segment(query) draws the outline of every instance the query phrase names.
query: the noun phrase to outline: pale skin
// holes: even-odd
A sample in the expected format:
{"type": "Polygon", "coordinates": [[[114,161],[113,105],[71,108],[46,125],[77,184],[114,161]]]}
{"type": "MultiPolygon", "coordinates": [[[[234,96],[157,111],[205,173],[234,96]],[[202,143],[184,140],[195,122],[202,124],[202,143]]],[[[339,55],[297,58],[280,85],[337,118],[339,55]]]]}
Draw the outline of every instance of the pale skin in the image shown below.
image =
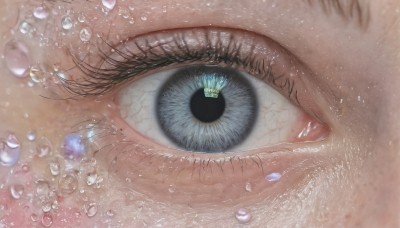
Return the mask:
{"type": "MultiPolygon", "coordinates": [[[[318,1],[266,0],[249,1],[235,0],[226,1],[176,0],[145,1],[119,0],[107,19],[101,9],[101,1],[75,1],[70,3],[60,2],[48,4],[52,7],[65,6],[75,17],[82,11],[87,18],[100,18],[89,24],[95,38],[96,33],[108,34],[107,41],[114,44],[131,37],[168,29],[189,29],[207,27],[248,31],[278,43],[299,61],[306,72],[307,89],[299,97],[312,107],[299,107],[314,113],[329,129],[329,135],[323,140],[285,144],[283,153],[267,153],[282,150],[282,145],[240,152],[242,157],[259,155],[261,161],[247,166],[240,172],[242,163],[229,160],[230,154],[196,154],[153,146],[155,153],[163,153],[163,157],[151,159],[131,144],[127,148],[127,153],[118,153],[121,149],[105,149],[95,154],[97,171],[104,179],[97,188],[85,184],[86,179],[79,179],[79,187],[72,194],[64,194],[58,201],[58,207],[45,213],[40,208],[43,202],[29,201],[29,194],[34,195],[38,178],[47,180],[54,192],[61,193],[59,182],[63,175],[69,173],[64,170],[57,176],[49,172],[48,164],[57,157],[61,164],[66,164],[60,145],[65,135],[77,129],[94,114],[99,115],[104,122],[102,134],[108,135],[95,142],[104,146],[120,140],[119,133],[139,145],[148,145],[151,140],[137,133],[121,121],[115,101],[118,90],[130,84],[119,85],[101,98],[94,95],[72,99],[61,99],[41,86],[27,87],[29,78],[15,78],[6,67],[1,67],[0,100],[0,139],[11,131],[17,135],[22,145],[21,160],[13,167],[0,167],[1,227],[40,227],[40,221],[32,221],[31,214],[53,216],[52,227],[88,227],[95,224],[99,227],[139,227],[144,226],[181,227],[214,226],[235,227],[241,224],[234,216],[238,208],[247,208],[253,218],[245,224],[252,227],[341,227],[398,227],[400,222],[399,140],[400,130],[400,78],[400,53],[399,0],[367,1],[360,3],[363,12],[360,20],[353,11],[353,19],[340,15],[333,9],[325,11],[318,1]],[[53,143],[52,153],[43,158],[34,157],[36,143],[27,141],[25,134],[35,129],[38,139],[44,135],[53,143]],[[267,171],[273,169],[284,170],[284,177],[274,186],[258,183],[261,162],[267,171]],[[202,172],[204,179],[193,178],[202,169],[192,164],[196,161],[227,159],[226,164],[202,172]],[[26,184],[22,199],[10,198],[9,185],[20,182],[26,184]],[[116,14],[119,7],[126,8],[135,19],[133,24],[116,14]],[[98,213],[89,217],[84,205],[95,201],[98,213]],[[178,164],[166,162],[165,157],[181,158],[190,156],[189,161],[178,164]],[[22,174],[10,174],[11,168],[17,170],[24,164],[29,164],[29,172],[22,174]],[[242,190],[248,180],[255,185],[251,192],[242,190]],[[120,132],[116,135],[106,130],[112,123],[120,132]]],[[[31,10],[42,2],[22,1],[23,9],[15,1],[1,0],[0,44],[2,48],[10,39],[17,38],[29,47],[33,63],[59,64],[60,69],[69,69],[75,65],[68,50],[71,46],[80,46],[78,36],[61,35],[62,31],[53,31],[60,46],[39,46],[38,41],[17,33],[22,13],[31,10]]],[[[54,15],[54,21],[59,22],[64,14],[54,15]]],[[[67,96],[58,87],[54,92],[67,96]]],[[[81,78],[79,71],[74,71],[74,77],[81,78]]],[[[80,178],[86,174],[74,174],[80,178]]],[[[343,6],[350,2],[342,0],[343,6]]]]}

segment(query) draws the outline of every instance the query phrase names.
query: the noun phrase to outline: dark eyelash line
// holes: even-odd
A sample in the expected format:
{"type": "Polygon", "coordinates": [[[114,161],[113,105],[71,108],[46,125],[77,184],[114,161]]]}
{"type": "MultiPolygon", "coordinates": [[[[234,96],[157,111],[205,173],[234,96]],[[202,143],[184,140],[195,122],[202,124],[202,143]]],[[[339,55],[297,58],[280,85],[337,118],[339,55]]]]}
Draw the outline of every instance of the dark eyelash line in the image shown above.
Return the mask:
{"type": "MultiPolygon", "coordinates": [[[[138,53],[134,53],[128,50],[124,51],[119,49],[114,49],[113,46],[103,39],[102,42],[123,60],[118,60],[99,47],[98,50],[101,58],[100,65],[92,65],[72,55],[73,60],[77,67],[84,75],[84,77],[76,80],[66,80],[60,79],[64,88],[69,92],[75,95],[82,96],[86,96],[101,95],[106,93],[116,86],[132,78],[158,69],[181,64],[191,64],[199,62],[203,64],[223,64],[229,67],[234,67],[245,69],[248,73],[253,74],[261,80],[266,80],[282,90],[286,89],[289,98],[293,95],[299,104],[293,80],[286,78],[281,82],[283,75],[273,75],[271,68],[271,62],[266,64],[266,60],[258,58],[253,54],[240,58],[241,54],[242,44],[236,41],[232,33],[225,45],[219,32],[214,45],[210,35],[210,29],[203,28],[206,44],[200,48],[193,48],[189,45],[184,32],[177,31],[169,42],[161,42],[156,45],[150,43],[149,39],[145,38],[144,47],[134,39],[134,46],[138,53]],[[102,64],[108,64],[112,67],[102,68],[102,64]]],[[[252,45],[250,53],[256,48],[256,45],[252,45]]]]}

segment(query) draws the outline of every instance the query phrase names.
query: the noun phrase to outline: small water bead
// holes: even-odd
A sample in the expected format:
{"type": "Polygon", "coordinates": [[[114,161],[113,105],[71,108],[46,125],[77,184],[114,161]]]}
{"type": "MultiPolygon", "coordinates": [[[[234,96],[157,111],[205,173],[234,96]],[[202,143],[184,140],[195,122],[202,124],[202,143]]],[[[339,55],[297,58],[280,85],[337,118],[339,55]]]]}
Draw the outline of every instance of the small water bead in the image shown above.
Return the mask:
{"type": "Polygon", "coordinates": [[[58,78],[64,80],[71,80],[71,79],[70,75],[66,73],[67,72],[61,70],[57,70],[55,73],[55,74],[57,77],[58,78]]]}
{"type": "Polygon", "coordinates": [[[32,35],[35,30],[35,28],[32,24],[28,23],[30,22],[22,21],[19,26],[19,31],[23,34],[28,35],[32,35]]]}
{"type": "Polygon", "coordinates": [[[18,139],[15,134],[12,133],[8,135],[5,141],[6,144],[9,148],[14,149],[18,148],[20,147],[20,143],[18,139]]]}
{"type": "Polygon", "coordinates": [[[36,192],[38,196],[45,196],[49,195],[50,191],[50,186],[48,182],[44,180],[40,180],[36,181],[36,192]]]}
{"type": "Polygon", "coordinates": [[[92,36],[92,32],[90,28],[85,28],[81,29],[79,36],[80,36],[80,40],[84,42],[86,42],[90,41],[90,40],[92,36]]]}
{"type": "Polygon", "coordinates": [[[36,65],[32,66],[31,66],[29,70],[29,75],[31,79],[34,83],[41,83],[45,82],[47,75],[47,73],[45,69],[43,69],[43,67],[36,65]]]}
{"type": "Polygon", "coordinates": [[[50,202],[45,202],[42,206],[42,211],[46,213],[46,212],[50,212],[52,208],[52,206],[50,202]]]}
{"type": "Polygon", "coordinates": [[[51,215],[46,213],[46,214],[43,215],[41,221],[42,225],[46,227],[50,227],[53,223],[53,219],[51,215]]]}
{"type": "Polygon", "coordinates": [[[33,11],[33,16],[38,19],[43,20],[48,18],[49,14],[49,9],[45,6],[40,6],[36,7],[33,11]]]}
{"type": "Polygon", "coordinates": [[[146,21],[147,19],[147,17],[146,16],[142,16],[140,17],[142,21],[146,21]]]}
{"type": "Polygon", "coordinates": [[[56,176],[60,174],[60,165],[58,161],[57,160],[53,160],[55,161],[51,161],[49,164],[49,167],[50,171],[53,176],[56,176]]]}
{"type": "Polygon", "coordinates": [[[6,65],[8,69],[14,76],[22,78],[23,77],[27,76],[28,70],[31,64],[31,60],[29,56],[30,53],[28,48],[24,43],[12,40],[5,45],[4,52],[4,58],[6,65]]]}
{"type": "Polygon", "coordinates": [[[252,217],[250,213],[247,209],[243,208],[236,210],[235,218],[241,223],[248,223],[251,219],[252,217]]]}
{"type": "Polygon", "coordinates": [[[87,147],[81,136],[77,134],[73,133],[70,133],[72,134],[68,134],[64,139],[64,142],[62,147],[64,152],[65,157],[66,157],[71,160],[83,157],[87,151],[87,147]]]}
{"type": "Polygon", "coordinates": [[[12,197],[12,198],[16,199],[20,199],[22,196],[24,192],[24,186],[20,184],[14,184],[10,186],[10,193],[12,197]]]}
{"type": "Polygon", "coordinates": [[[252,192],[252,186],[250,182],[247,182],[245,186],[245,190],[248,192],[252,192]]]}
{"type": "Polygon", "coordinates": [[[115,216],[115,212],[114,211],[110,209],[111,210],[107,210],[106,215],[111,218],[115,216]]]}
{"type": "Polygon", "coordinates": [[[76,191],[76,190],[78,187],[78,182],[77,178],[73,175],[71,174],[67,174],[62,177],[59,182],[59,188],[62,194],[67,195],[71,194],[76,191]]]}
{"type": "Polygon", "coordinates": [[[61,25],[63,29],[68,30],[70,30],[73,26],[73,21],[71,17],[69,16],[64,16],[61,21],[61,25]]]}
{"type": "Polygon", "coordinates": [[[78,14],[78,18],[77,18],[80,23],[84,23],[86,20],[86,18],[83,12],[81,12],[78,14]]]}
{"type": "Polygon", "coordinates": [[[97,213],[98,208],[96,204],[94,203],[89,203],[91,204],[87,205],[86,210],[86,214],[88,217],[92,217],[96,215],[97,213]]]}
{"type": "Polygon", "coordinates": [[[39,216],[37,214],[33,213],[32,213],[30,217],[31,219],[31,221],[35,222],[39,221],[39,216]]]}
{"type": "Polygon", "coordinates": [[[111,10],[115,7],[116,3],[116,0],[102,0],[102,4],[106,9],[106,10],[110,11],[111,10]]]}
{"type": "Polygon", "coordinates": [[[88,173],[87,180],[87,185],[90,186],[96,183],[97,181],[97,177],[98,177],[97,173],[90,173],[89,175],[88,173]]]}
{"type": "Polygon", "coordinates": [[[269,182],[275,182],[280,180],[282,176],[282,174],[276,172],[272,172],[274,173],[271,173],[266,176],[265,175],[265,180],[269,182]]]}
{"type": "Polygon", "coordinates": [[[26,136],[26,137],[30,142],[31,140],[31,142],[36,140],[36,132],[34,131],[29,131],[26,136]]]}
{"type": "Polygon", "coordinates": [[[52,152],[52,145],[49,139],[45,137],[41,137],[37,145],[36,150],[38,157],[42,158],[48,155],[52,152]]]}
{"type": "Polygon", "coordinates": [[[6,143],[0,142],[0,163],[2,166],[9,167],[13,166],[19,161],[20,155],[20,148],[18,147],[14,149],[8,147],[6,143]]]}

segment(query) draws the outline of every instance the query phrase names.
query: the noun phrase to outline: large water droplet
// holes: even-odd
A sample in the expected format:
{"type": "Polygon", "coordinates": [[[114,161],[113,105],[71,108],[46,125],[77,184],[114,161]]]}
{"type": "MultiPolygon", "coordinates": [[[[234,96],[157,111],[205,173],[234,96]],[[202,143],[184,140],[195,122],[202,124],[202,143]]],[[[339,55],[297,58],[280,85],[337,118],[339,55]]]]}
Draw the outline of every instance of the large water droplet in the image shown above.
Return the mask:
{"type": "Polygon", "coordinates": [[[98,208],[96,204],[97,203],[92,202],[85,205],[86,214],[88,217],[92,217],[96,215],[97,213],[98,208]]]}
{"type": "Polygon", "coordinates": [[[246,209],[242,208],[237,210],[235,216],[237,220],[241,223],[248,223],[251,219],[251,215],[249,211],[246,209]]]}
{"type": "Polygon", "coordinates": [[[6,143],[0,142],[0,164],[3,166],[9,167],[15,165],[18,161],[20,157],[20,148],[18,147],[14,149],[11,148],[6,145],[6,143]]]}
{"type": "Polygon", "coordinates": [[[50,227],[53,223],[53,219],[51,215],[46,213],[46,214],[43,215],[41,221],[42,225],[46,227],[50,227]]]}
{"type": "Polygon", "coordinates": [[[86,42],[90,41],[90,40],[92,36],[92,32],[90,28],[83,28],[80,32],[80,40],[84,42],[86,42]]]}
{"type": "Polygon", "coordinates": [[[48,18],[49,14],[49,9],[45,6],[40,6],[36,7],[33,11],[33,16],[38,19],[43,20],[47,18],[48,18]]]}
{"type": "Polygon", "coordinates": [[[4,57],[6,64],[7,67],[12,74],[18,77],[25,77],[31,64],[31,60],[29,56],[29,51],[28,47],[24,44],[23,43],[12,40],[5,45],[4,52],[4,57]]]}
{"type": "Polygon", "coordinates": [[[24,190],[24,186],[20,184],[14,184],[10,186],[10,193],[12,197],[12,198],[16,199],[20,199],[22,197],[24,190]]]}
{"type": "Polygon", "coordinates": [[[73,175],[71,174],[67,174],[62,177],[59,182],[59,188],[62,194],[67,195],[71,194],[76,191],[76,190],[78,187],[78,182],[77,178],[73,175]]]}
{"type": "Polygon", "coordinates": [[[116,4],[116,0],[102,0],[102,4],[105,8],[107,10],[112,10],[115,6],[116,4]]]}
{"type": "Polygon", "coordinates": [[[265,175],[265,180],[267,180],[269,182],[275,182],[279,180],[280,180],[280,179],[282,176],[282,174],[276,172],[272,172],[274,173],[271,173],[266,176],[265,175]]]}
{"type": "Polygon", "coordinates": [[[70,30],[73,26],[73,21],[71,17],[70,16],[66,16],[62,18],[61,21],[62,28],[66,30],[70,30]]]}

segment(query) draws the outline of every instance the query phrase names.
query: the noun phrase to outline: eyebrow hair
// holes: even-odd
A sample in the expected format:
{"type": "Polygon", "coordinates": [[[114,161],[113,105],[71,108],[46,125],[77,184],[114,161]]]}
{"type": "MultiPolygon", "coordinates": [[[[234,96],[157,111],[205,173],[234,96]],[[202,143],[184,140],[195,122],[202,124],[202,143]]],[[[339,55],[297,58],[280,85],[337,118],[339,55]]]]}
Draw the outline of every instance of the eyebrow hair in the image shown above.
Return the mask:
{"type": "Polygon", "coordinates": [[[318,5],[324,12],[328,15],[335,13],[345,20],[347,22],[354,21],[361,30],[365,31],[368,29],[371,18],[370,11],[369,2],[366,0],[310,0],[306,0],[310,6],[318,5]]]}

